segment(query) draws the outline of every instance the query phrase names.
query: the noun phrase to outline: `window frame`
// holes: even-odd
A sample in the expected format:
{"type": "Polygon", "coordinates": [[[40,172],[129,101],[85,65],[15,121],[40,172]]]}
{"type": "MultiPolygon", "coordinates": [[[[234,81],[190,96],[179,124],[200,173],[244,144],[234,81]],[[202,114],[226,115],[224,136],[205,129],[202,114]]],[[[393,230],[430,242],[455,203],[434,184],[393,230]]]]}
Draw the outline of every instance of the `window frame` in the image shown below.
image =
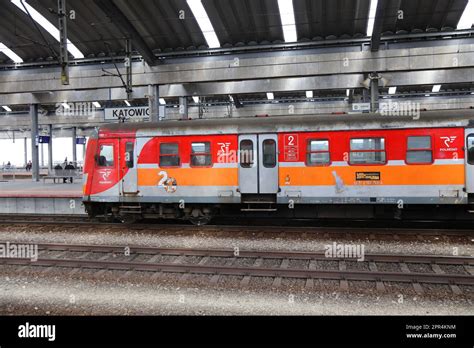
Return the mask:
{"type": "Polygon", "coordinates": [[[406,144],[405,158],[404,161],[406,165],[423,165],[432,164],[434,163],[433,144],[433,140],[431,135],[407,135],[405,144],[406,144]],[[407,161],[408,151],[414,152],[419,151],[430,151],[431,153],[431,161],[429,162],[421,162],[411,163],[407,161]],[[423,148],[409,149],[408,146],[408,139],[411,137],[429,137],[430,139],[430,148],[423,148]]]}
{"type": "Polygon", "coordinates": [[[386,165],[388,161],[387,156],[387,142],[385,137],[381,136],[366,136],[364,137],[353,137],[349,138],[349,153],[348,164],[352,166],[379,166],[386,165]],[[351,153],[353,152],[384,152],[385,154],[385,159],[383,163],[352,163],[351,160],[351,153]],[[351,148],[351,140],[355,140],[356,139],[383,139],[384,145],[384,149],[382,150],[360,150],[352,151],[351,148]]]}
{"type": "Polygon", "coordinates": [[[268,169],[272,169],[278,166],[278,151],[277,142],[275,139],[271,138],[266,138],[261,142],[262,148],[262,152],[261,163],[264,168],[268,169]],[[265,154],[265,150],[264,152],[265,146],[265,142],[267,142],[268,141],[272,141],[273,143],[274,152],[273,156],[274,160],[273,165],[269,166],[265,163],[265,157],[264,159],[265,154]]]}
{"type": "Polygon", "coordinates": [[[474,161],[470,161],[469,154],[469,144],[468,142],[470,137],[473,137],[474,139],[474,133],[469,133],[465,138],[465,145],[466,161],[468,165],[474,165],[474,161]]]}
{"type": "Polygon", "coordinates": [[[330,166],[332,163],[331,155],[330,151],[331,147],[330,143],[331,143],[330,139],[326,138],[308,138],[306,142],[306,146],[305,163],[306,166],[315,167],[319,167],[330,166]],[[308,155],[312,154],[313,153],[328,153],[329,160],[327,163],[321,164],[310,164],[308,161],[308,155]],[[322,151],[318,151],[320,150],[314,151],[308,150],[309,147],[310,149],[310,142],[312,141],[327,141],[328,143],[328,150],[322,151]]]}
{"type": "Polygon", "coordinates": [[[253,168],[256,162],[255,160],[255,156],[254,152],[255,144],[254,140],[250,139],[241,139],[238,144],[239,148],[239,156],[238,161],[239,167],[246,169],[253,168]],[[246,150],[242,150],[242,143],[246,141],[251,142],[251,147],[250,151],[251,158],[251,162],[242,162],[243,155],[243,151],[248,151],[246,150]]]}
{"type": "Polygon", "coordinates": [[[179,142],[175,141],[172,141],[168,142],[159,142],[158,147],[158,162],[159,168],[178,168],[182,166],[181,158],[180,153],[180,146],[179,142]],[[162,154],[161,151],[161,145],[164,144],[176,144],[177,146],[177,154],[162,154]],[[162,156],[167,157],[175,157],[177,156],[179,161],[179,165],[162,165],[161,162],[161,158],[162,156]]]}
{"type": "Polygon", "coordinates": [[[96,163],[96,167],[99,168],[115,168],[115,164],[116,160],[115,155],[115,144],[112,142],[100,142],[98,148],[97,158],[96,163]],[[101,149],[102,146],[112,146],[113,151],[112,153],[113,161],[112,165],[104,165],[106,166],[99,165],[99,161],[100,157],[101,149]]]}
{"type": "Polygon", "coordinates": [[[128,162],[126,158],[126,156],[124,159],[124,163],[126,168],[131,169],[135,167],[135,161],[134,157],[135,143],[132,141],[125,141],[125,147],[124,145],[125,150],[125,157],[127,153],[131,154],[130,155],[130,158],[128,162]],[[130,150],[127,150],[127,145],[128,145],[131,144],[131,153],[130,150]],[[130,163],[131,161],[131,165],[130,167],[130,163]]]}
{"type": "Polygon", "coordinates": [[[191,141],[190,144],[190,155],[189,166],[193,168],[209,168],[213,167],[212,150],[212,142],[210,141],[191,141]],[[192,160],[193,156],[201,156],[199,155],[209,156],[210,158],[210,164],[208,165],[194,165],[192,164],[192,160]],[[193,153],[192,145],[196,143],[209,143],[209,152],[199,152],[193,153]]]}

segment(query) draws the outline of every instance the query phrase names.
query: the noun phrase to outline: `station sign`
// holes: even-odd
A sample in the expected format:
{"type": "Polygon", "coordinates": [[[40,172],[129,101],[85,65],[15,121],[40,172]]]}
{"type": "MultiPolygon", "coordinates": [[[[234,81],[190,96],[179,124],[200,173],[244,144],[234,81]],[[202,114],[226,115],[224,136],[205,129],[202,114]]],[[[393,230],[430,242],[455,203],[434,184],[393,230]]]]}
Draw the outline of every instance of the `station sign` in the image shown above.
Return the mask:
{"type": "Polygon", "coordinates": [[[50,136],[38,136],[37,138],[37,142],[38,144],[49,143],[50,140],[50,136]]]}
{"type": "Polygon", "coordinates": [[[108,121],[118,121],[119,119],[132,120],[145,120],[149,118],[150,114],[148,106],[143,106],[139,107],[131,107],[109,108],[104,108],[104,119],[108,121]]]}
{"type": "Polygon", "coordinates": [[[86,143],[86,138],[84,137],[80,137],[76,138],[76,144],[79,145],[85,145],[86,143]]]}
{"type": "Polygon", "coordinates": [[[352,111],[363,112],[369,112],[370,110],[370,103],[353,103],[352,106],[352,111]]]}

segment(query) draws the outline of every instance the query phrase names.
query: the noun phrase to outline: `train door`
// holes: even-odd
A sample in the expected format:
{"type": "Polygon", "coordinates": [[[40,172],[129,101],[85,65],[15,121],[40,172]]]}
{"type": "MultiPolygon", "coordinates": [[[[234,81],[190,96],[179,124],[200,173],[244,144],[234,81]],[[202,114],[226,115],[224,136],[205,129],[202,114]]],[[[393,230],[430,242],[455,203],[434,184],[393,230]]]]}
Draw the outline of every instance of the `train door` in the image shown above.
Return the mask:
{"type": "Polygon", "coordinates": [[[239,135],[239,189],[241,194],[254,194],[258,193],[258,153],[258,136],[254,134],[249,135],[239,135]]]}
{"type": "Polygon", "coordinates": [[[259,193],[264,194],[276,194],[279,188],[278,181],[278,172],[277,139],[278,139],[276,134],[258,134],[259,148],[259,165],[259,193]]]}
{"type": "Polygon", "coordinates": [[[96,155],[96,175],[94,175],[92,184],[96,192],[103,192],[107,191],[107,195],[113,197],[119,197],[119,185],[117,185],[119,178],[119,141],[116,139],[99,139],[98,153],[96,155]]]}
{"type": "Polygon", "coordinates": [[[120,139],[120,157],[121,183],[121,190],[124,195],[130,195],[137,194],[138,190],[137,183],[137,172],[135,162],[136,162],[135,157],[134,151],[135,143],[135,139],[130,138],[128,139],[120,139]]]}
{"type": "Polygon", "coordinates": [[[466,160],[465,158],[466,182],[466,193],[474,193],[474,127],[469,129],[465,129],[465,139],[466,143],[465,148],[466,149],[465,153],[466,160]]]}
{"type": "Polygon", "coordinates": [[[277,151],[278,147],[276,134],[248,134],[239,136],[239,189],[241,194],[276,194],[278,191],[278,160],[277,151]]]}

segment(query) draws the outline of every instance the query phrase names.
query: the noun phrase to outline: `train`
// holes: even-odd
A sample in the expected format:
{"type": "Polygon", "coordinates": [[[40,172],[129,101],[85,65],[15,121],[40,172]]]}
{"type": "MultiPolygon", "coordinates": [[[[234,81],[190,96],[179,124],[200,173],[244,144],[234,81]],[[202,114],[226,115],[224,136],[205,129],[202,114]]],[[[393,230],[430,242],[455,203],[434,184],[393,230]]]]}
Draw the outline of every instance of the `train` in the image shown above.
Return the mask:
{"type": "Polygon", "coordinates": [[[373,113],[364,114],[324,115],[207,119],[184,121],[141,122],[109,124],[99,128],[88,140],[84,165],[83,202],[89,215],[131,221],[139,219],[183,219],[199,225],[208,223],[215,217],[233,216],[239,218],[388,218],[399,219],[408,217],[458,219],[471,219],[474,200],[474,127],[472,110],[456,111],[422,111],[420,119],[387,116],[373,113]]]}

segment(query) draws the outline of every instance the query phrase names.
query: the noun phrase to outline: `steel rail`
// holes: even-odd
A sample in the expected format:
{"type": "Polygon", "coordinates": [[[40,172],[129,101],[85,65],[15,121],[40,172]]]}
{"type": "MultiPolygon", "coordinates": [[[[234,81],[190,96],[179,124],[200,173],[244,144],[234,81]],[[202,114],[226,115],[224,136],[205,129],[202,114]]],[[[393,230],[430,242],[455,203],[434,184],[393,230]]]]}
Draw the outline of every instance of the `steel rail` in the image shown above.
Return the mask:
{"type": "Polygon", "coordinates": [[[276,277],[314,279],[351,280],[410,282],[443,284],[474,285],[474,277],[470,275],[458,274],[439,274],[392,272],[386,272],[335,270],[307,270],[292,268],[276,268],[229,266],[211,266],[195,264],[161,263],[156,264],[144,262],[110,261],[103,260],[99,261],[94,260],[72,259],[39,259],[34,262],[28,259],[8,258],[0,259],[0,263],[7,263],[11,265],[30,265],[46,267],[66,267],[95,269],[145,271],[201,274],[216,275],[252,276],[261,277],[276,277]]]}

